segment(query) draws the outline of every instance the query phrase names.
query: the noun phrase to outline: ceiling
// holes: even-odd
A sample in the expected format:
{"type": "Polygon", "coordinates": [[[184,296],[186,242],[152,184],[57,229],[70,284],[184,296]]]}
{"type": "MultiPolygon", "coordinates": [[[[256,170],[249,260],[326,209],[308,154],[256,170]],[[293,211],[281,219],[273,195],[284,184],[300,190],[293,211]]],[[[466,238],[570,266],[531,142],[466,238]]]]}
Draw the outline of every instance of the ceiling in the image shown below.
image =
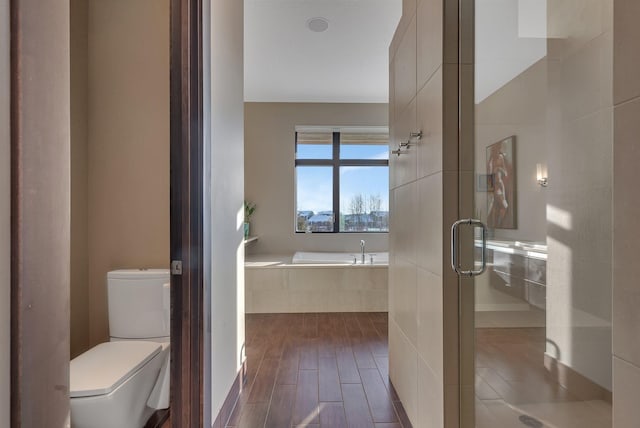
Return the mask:
{"type": "MultiPolygon", "coordinates": [[[[402,0],[245,0],[244,58],[245,62],[245,101],[267,102],[388,102],[388,48],[402,11],[402,0]],[[307,21],[315,16],[328,19],[329,27],[325,32],[311,32],[307,26],[307,21]]],[[[546,55],[546,0],[476,0],[476,103],[480,102],[546,55]]]]}
{"type": "Polygon", "coordinates": [[[245,0],[245,101],[272,102],[388,102],[388,48],[401,15],[402,0],[245,0]],[[329,27],[325,32],[311,32],[306,25],[309,18],[322,17],[328,19],[329,27]]]}

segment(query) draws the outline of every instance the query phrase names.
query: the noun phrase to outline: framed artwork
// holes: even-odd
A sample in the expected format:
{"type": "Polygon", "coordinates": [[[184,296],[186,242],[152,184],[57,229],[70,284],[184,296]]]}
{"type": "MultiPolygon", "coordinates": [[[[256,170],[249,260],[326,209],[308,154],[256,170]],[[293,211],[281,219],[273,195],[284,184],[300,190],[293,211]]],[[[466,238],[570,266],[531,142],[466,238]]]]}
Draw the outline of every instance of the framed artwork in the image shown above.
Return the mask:
{"type": "Polygon", "coordinates": [[[516,136],[512,136],[491,145],[486,148],[487,197],[487,226],[490,228],[505,229],[517,229],[516,163],[515,165],[516,136]]]}

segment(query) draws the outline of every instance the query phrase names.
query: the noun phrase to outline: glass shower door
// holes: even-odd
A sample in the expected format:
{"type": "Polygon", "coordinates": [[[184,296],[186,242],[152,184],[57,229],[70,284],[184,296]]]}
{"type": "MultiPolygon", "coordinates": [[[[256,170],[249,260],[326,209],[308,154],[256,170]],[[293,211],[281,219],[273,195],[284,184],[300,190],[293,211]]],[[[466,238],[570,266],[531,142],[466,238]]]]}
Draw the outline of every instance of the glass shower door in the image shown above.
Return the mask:
{"type": "MultiPolygon", "coordinates": [[[[565,0],[475,0],[474,83],[461,82],[461,88],[474,86],[473,117],[463,118],[462,128],[473,126],[473,143],[463,149],[474,153],[473,180],[465,179],[461,171],[462,195],[474,194],[473,216],[487,225],[486,255],[487,269],[483,275],[460,278],[461,306],[461,418],[465,427],[498,427],[611,428],[612,374],[611,347],[612,207],[612,55],[612,0],[575,1],[565,0]]],[[[475,237],[459,245],[474,245],[477,268],[483,246],[477,228],[475,237]]]]}

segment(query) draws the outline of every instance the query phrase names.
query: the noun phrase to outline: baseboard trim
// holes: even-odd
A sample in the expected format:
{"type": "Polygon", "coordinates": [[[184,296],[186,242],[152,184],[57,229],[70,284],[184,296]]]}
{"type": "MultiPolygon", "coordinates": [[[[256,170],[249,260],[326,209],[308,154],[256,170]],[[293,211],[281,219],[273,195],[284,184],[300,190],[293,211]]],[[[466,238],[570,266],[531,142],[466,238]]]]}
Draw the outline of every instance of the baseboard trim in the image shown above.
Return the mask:
{"type": "Polygon", "coordinates": [[[247,366],[246,359],[242,365],[224,402],[221,409],[216,418],[211,428],[225,428],[227,423],[229,420],[241,393],[246,379],[247,366]]]}
{"type": "Polygon", "coordinates": [[[544,354],[544,361],[545,367],[556,381],[570,392],[582,400],[602,400],[611,404],[612,402],[612,392],[594,382],[588,378],[573,369],[547,354],[544,354]]]}

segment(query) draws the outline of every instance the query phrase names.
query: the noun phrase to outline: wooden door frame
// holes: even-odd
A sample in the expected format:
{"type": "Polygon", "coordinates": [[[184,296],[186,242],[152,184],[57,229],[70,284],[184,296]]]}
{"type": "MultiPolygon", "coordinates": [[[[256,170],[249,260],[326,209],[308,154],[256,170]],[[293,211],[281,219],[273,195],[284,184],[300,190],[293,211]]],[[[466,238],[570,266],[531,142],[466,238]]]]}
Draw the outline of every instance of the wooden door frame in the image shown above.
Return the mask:
{"type": "MultiPolygon", "coordinates": [[[[59,181],[42,179],[56,170],[58,158],[68,152],[68,140],[59,134],[54,135],[55,144],[43,144],[43,127],[55,126],[57,116],[48,115],[46,102],[37,112],[31,110],[37,92],[50,83],[56,88],[57,82],[42,78],[48,72],[36,66],[52,61],[50,56],[39,57],[40,51],[35,52],[33,41],[47,33],[48,28],[31,37],[43,15],[41,6],[36,6],[34,0],[26,3],[14,0],[10,4],[11,28],[11,149],[12,198],[11,361],[11,427],[19,427],[36,417],[46,417],[53,425],[69,415],[68,385],[68,334],[62,339],[58,330],[63,327],[68,330],[68,274],[62,266],[69,264],[69,253],[61,248],[70,242],[68,224],[69,208],[63,201],[69,197],[70,189],[64,192],[59,181]],[[49,357],[53,339],[64,364],[39,366],[51,376],[45,376],[51,385],[40,382],[36,392],[31,388],[33,380],[23,378],[35,362],[29,355],[49,357]],[[50,273],[51,286],[60,287],[57,300],[45,305],[46,288],[38,287],[40,275],[33,275],[34,271],[50,273]],[[57,233],[36,235],[30,232],[47,223],[47,218],[61,228],[57,233]],[[51,153],[46,168],[42,168],[42,157],[35,154],[39,150],[51,153]],[[48,326],[49,340],[37,333],[46,322],[48,326]],[[25,125],[34,121],[46,122],[38,127],[25,125]],[[62,247],[54,253],[46,252],[52,245],[62,247]],[[53,193],[45,195],[48,185],[42,183],[50,183],[53,193]],[[29,43],[23,42],[27,33],[29,43]],[[51,200],[60,197],[62,201],[51,200]]],[[[172,275],[171,300],[171,409],[173,427],[198,427],[203,425],[203,133],[202,107],[202,0],[171,0],[170,112],[171,224],[171,260],[182,260],[183,275],[172,275]]],[[[68,164],[60,164],[59,172],[67,172],[62,182],[68,181],[68,164]]]]}
{"type": "Polygon", "coordinates": [[[64,426],[69,416],[69,368],[70,194],[70,120],[69,9],[67,0],[59,0],[42,3],[36,0],[10,0],[10,58],[11,236],[11,320],[10,324],[11,384],[10,423],[12,427],[31,426],[64,426]]]}
{"type": "Polygon", "coordinates": [[[171,0],[170,106],[171,205],[170,209],[171,223],[171,260],[182,261],[182,275],[172,275],[171,303],[171,421],[174,428],[203,427],[203,381],[204,377],[203,330],[204,250],[203,242],[204,186],[203,139],[203,99],[202,0],[171,0]]]}

